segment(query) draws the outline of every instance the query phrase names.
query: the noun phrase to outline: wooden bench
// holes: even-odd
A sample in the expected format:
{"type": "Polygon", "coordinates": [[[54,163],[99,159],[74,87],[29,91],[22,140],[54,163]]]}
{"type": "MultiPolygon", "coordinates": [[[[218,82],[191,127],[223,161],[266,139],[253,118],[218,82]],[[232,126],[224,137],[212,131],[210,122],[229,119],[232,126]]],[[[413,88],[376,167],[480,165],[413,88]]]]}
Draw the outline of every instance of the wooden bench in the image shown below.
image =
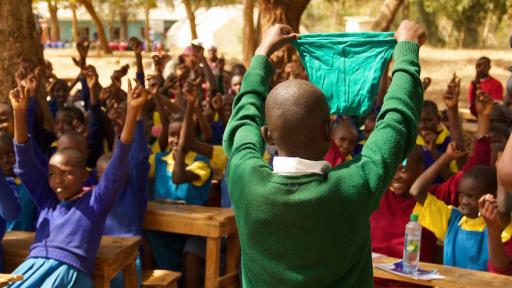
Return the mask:
{"type": "Polygon", "coordinates": [[[238,266],[240,255],[240,247],[234,214],[232,209],[187,205],[183,205],[172,203],[150,202],[148,204],[144,222],[144,229],[197,236],[206,237],[206,251],[205,288],[222,287],[238,287],[238,266]],[[225,275],[220,276],[220,253],[221,239],[227,236],[227,248],[226,271],[225,275]]]}
{"type": "MultiPolygon", "coordinates": [[[[110,287],[110,280],[116,276],[119,272],[124,271],[124,287],[129,288],[137,288],[137,276],[135,263],[141,239],[137,237],[116,237],[104,236],[101,241],[100,247],[97,255],[94,270],[93,280],[96,288],[110,287]]],[[[7,271],[12,271],[23,262],[29,254],[29,249],[35,234],[32,232],[11,231],[6,233],[2,241],[4,256],[4,269],[7,271]]]]}
{"type": "Polygon", "coordinates": [[[177,282],[181,275],[180,273],[166,270],[142,270],[142,287],[160,288],[177,288],[177,282]]]}
{"type": "MultiPolygon", "coordinates": [[[[420,268],[428,270],[437,270],[441,275],[447,278],[428,281],[415,279],[394,274],[374,267],[373,269],[374,277],[384,279],[394,280],[405,283],[417,284],[431,287],[448,288],[499,288],[512,287],[512,277],[486,272],[464,269],[436,264],[426,263],[420,262],[420,268]]],[[[400,259],[384,256],[373,259],[373,264],[384,263],[391,263],[400,259]]]]}
{"type": "Polygon", "coordinates": [[[10,284],[10,283],[17,282],[23,280],[23,276],[21,275],[20,275],[1,274],[0,275],[0,287],[4,287],[10,284]]]}

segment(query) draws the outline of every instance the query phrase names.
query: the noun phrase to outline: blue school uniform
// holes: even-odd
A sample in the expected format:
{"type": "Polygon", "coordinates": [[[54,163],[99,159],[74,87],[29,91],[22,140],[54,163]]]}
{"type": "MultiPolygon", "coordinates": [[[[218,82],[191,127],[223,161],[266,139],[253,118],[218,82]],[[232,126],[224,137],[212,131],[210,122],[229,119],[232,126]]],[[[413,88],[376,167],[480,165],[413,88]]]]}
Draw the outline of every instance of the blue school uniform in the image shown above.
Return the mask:
{"type": "Polygon", "coordinates": [[[437,238],[444,241],[444,265],[454,266],[460,268],[476,270],[487,271],[488,267],[488,236],[486,224],[482,217],[478,217],[473,219],[465,216],[455,207],[446,205],[443,201],[439,200],[435,196],[428,194],[423,206],[418,203],[412,212],[419,215],[418,223],[433,232],[437,238]]]}
{"type": "Polygon", "coordinates": [[[92,287],[92,277],[94,264],[106,218],[116,198],[128,176],[128,171],[123,168],[128,166],[128,160],[131,144],[125,144],[117,141],[114,153],[101,181],[92,191],[87,191],[67,201],[60,201],[48,183],[47,172],[39,166],[33,150],[33,145],[30,141],[24,144],[15,143],[16,162],[15,171],[26,186],[40,213],[34,241],[31,246],[28,258],[12,273],[24,275],[24,280],[11,285],[11,287],[82,287],[92,287]],[[50,279],[55,279],[56,283],[47,283],[50,279]]]}
{"type": "MultiPolygon", "coordinates": [[[[113,207],[108,216],[105,225],[103,235],[126,237],[138,236],[142,237],[142,225],[147,203],[149,163],[148,160],[150,153],[145,137],[144,126],[143,120],[136,122],[134,141],[129,156],[129,169],[130,173],[123,190],[118,196],[113,207]],[[125,212],[130,210],[130,213],[125,212]]],[[[124,275],[121,271],[115,278],[111,280],[110,286],[114,288],[120,288],[124,287],[124,275]]],[[[142,282],[142,270],[140,257],[137,257],[136,264],[136,269],[139,287],[142,282]]]]}
{"type": "MultiPolygon", "coordinates": [[[[6,230],[6,221],[16,219],[20,211],[20,206],[13,190],[9,186],[2,172],[0,170],[0,241],[2,240],[6,230]]],[[[0,244],[0,272],[3,272],[3,253],[1,243],[0,244]]]]}
{"type": "MultiPolygon", "coordinates": [[[[441,125],[438,129],[438,136],[436,139],[436,148],[438,152],[442,154],[447,150],[448,146],[451,141],[450,131],[445,127],[441,125]]],[[[432,165],[435,161],[434,157],[428,149],[424,148],[423,150],[424,164],[424,168],[426,169],[432,165]]],[[[449,163],[450,172],[451,171],[455,174],[458,170],[457,162],[454,160],[449,163]]],[[[426,148],[426,143],[422,136],[418,134],[416,144],[426,148]]],[[[443,182],[443,179],[441,177],[437,177],[434,182],[434,183],[438,184],[443,182]]]]}
{"type": "Polygon", "coordinates": [[[14,220],[7,222],[7,231],[35,231],[37,218],[38,214],[36,205],[30,196],[25,186],[21,182],[20,178],[7,177],[6,179],[8,184],[10,188],[15,194],[21,207],[21,210],[18,217],[14,220]]]}
{"type": "MultiPolygon", "coordinates": [[[[155,189],[154,198],[157,200],[167,200],[184,201],[188,204],[193,205],[203,205],[207,202],[212,172],[207,158],[192,152],[188,152],[185,159],[186,170],[195,173],[200,178],[189,183],[175,184],[172,179],[172,175],[174,168],[174,154],[171,152],[160,152],[150,158],[151,167],[150,176],[155,176],[155,189]]],[[[185,245],[187,238],[185,235],[147,230],[146,234],[151,246],[155,263],[158,268],[176,271],[182,271],[182,258],[185,245]]]]}

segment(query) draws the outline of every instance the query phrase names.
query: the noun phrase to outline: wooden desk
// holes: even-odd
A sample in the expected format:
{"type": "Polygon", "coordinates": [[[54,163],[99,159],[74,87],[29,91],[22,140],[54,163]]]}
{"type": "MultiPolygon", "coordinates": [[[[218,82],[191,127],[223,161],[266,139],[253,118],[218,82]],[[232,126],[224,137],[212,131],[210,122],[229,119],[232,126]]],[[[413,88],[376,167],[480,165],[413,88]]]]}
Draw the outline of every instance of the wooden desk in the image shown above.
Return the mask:
{"type": "Polygon", "coordinates": [[[4,287],[13,282],[15,282],[23,280],[23,276],[21,275],[20,275],[1,274],[0,275],[0,287],[4,287]]]}
{"type": "MultiPolygon", "coordinates": [[[[486,272],[470,270],[447,266],[422,262],[419,266],[423,269],[430,270],[436,269],[441,275],[447,278],[428,281],[414,279],[394,274],[374,267],[373,269],[374,277],[379,278],[393,280],[408,283],[417,284],[434,287],[447,288],[501,288],[512,287],[512,277],[486,272]]],[[[380,264],[393,262],[399,260],[399,259],[388,257],[381,257],[373,259],[373,264],[380,264]]]]}
{"type": "Polygon", "coordinates": [[[233,209],[218,208],[199,206],[154,202],[148,202],[144,223],[144,229],[206,237],[206,263],[205,288],[236,286],[238,282],[238,266],[240,254],[240,247],[233,209]],[[220,277],[220,247],[221,239],[227,235],[227,251],[226,274],[220,277]]]}
{"type": "MultiPolygon", "coordinates": [[[[136,268],[135,263],[141,239],[137,237],[116,237],[104,236],[101,241],[100,247],[96,259],[93,278],[96,287],[110,287],[110,280],[116,276],[119,272],[124,271],[124,283],[127,288],[137,287],[136,268]]],[[[8,271],[12,271],[23,262],[29,254],[29,249],[35,234],[31,232],[12,231],[6,233],[2,242],[4,255],[4,268],[8,271]]]]}

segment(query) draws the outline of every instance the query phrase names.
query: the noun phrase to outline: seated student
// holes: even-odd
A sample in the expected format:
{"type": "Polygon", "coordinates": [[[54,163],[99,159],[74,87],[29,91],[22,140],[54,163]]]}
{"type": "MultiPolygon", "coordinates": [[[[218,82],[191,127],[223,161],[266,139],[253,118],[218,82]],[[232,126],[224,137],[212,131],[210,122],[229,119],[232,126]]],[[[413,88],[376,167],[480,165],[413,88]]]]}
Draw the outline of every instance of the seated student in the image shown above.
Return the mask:
{"type": "Polygon", "coordinates": [[[482,196],[479,201],[479,210],[487,225],[489,254],[488,269],[491,272],[508,275],[512,275],[512,241],[511,202],[510,193],[508,193],[500,186],[498,189],[498,194],[496,198],[489,194],[482,196]]]}
{"type": "MultiPolygon", "coordinates": [[[[400,166],[388,189],[385,193],[378,208],[371,216],[372,249],[375,252],[398,258],[402,257],[404,238],[404,228],[408,221],[416,202],[408,193],[412,185],[421,174],[424,169],[418,165],[423,165],[423,155],[418,155],[418,149],[413,149],[405,164],[400,166]]],[[[491,138],[489,134],[489,117],[491,102],[487,102],[483,105],[479,105],[479,114],[475,141],[472,152],[466,164],[453,176],[441,184],[436,184],[429,187],[430,193],[448,205],[458,206],[457,191],[458,185],[465,172],[477,165],[491,165],[491,138]]],[[[433,262],[436,238],[430,231],[423,229],[420,257],[422,261],[433,262]]]]}
{"type": "Polygon", "coordinates": [[[428,187],[432,182],[442,165],[464,154],[456,150],[456,145],[452,142],[449,146],[447,152],[419,177],[410,189],[410,194],[416,199],[417,203],[413,213],[418,215],[420,224],[434,233],[437,238],[444,241],[444,257],[443,261],[445,265],[454,266],[462,268],[486,271],[488,258],[486,225],[483,218],[478,215],[478,199],[485,194],[496,194],[496,174],[493,168],[486,166],[475,166],[464,173],[458,185],[459,201],[459,207],[449,206],[428,192],[428,187]]]}
{"type": "Polygon", "coordinates": [[[244,78],[240,94],[235,98],[233,112],[224,137],[224,148],[229,159],[227,178],[239,231],[242,257],[242,281],[244,287],[371,287],[373,282],[371,258],[369,216],[378,206],[380,199],[401,161],[406,158],[414,144],[421,109],[422,95],[418,56],[419,46],[424,40],[422,30],[415,22],[403,21],[395,34],[398,42],[394,54],[393,80],[387,94],[374,131],[362,151],[362,156],[331,169],[323,159],[331,143],[329,110],[325,96],[318,88],[305,80],[288,80],[273,88],[267,96],[272,72],[269,56],[279,48],[297,38],[289,26],[277,24],[268,30],[255,54],[250,68],[244,78]],[[277,146],[279,156],[274,158],[273,169],[265,163],[261,156],[265,148],[264,142],[277,146]]]}
{"type": "Polygon", "coordinates": [[[510,114],[507,108],[504,106],[498,103],[494,103],[493,109],[491,115],[491,124],[493,124],[497,123],[502,124],[508,127],[510,127],[511,123],[510,114]]]}
{"type": "MultiPolygon", "coordinates": [[[[150,155],[150,151],[145,137],[144,124],[142,113],[139,113],[134,134],[134,141],[132,145],[132,149],[129,155],[129,175],[128,180],[115,201],[114,205],[106,220],[103,235],[126,237],[131,237],[135,236],[142,237],[142,226],[147,204],[149,165],[148,159],[150,155]]],[[[107,153],[98,159],[97,167],[98,177],[100,181],[112,158],[112,153],[107,153]]],[[[123,274],[119,272],[119,275],[111,281],[111,287],[124,287],[123,279],[123,274]]],[[[136,263],[138,281],[139,285],[142,281],[142,270],[140,260],[138,256],[136,263]]]]}
{"type": "Polygon", "coordinates": [[[83,154],[73,149],[60,149],[49,160],[49,176],[45,173],[36,160],[28,133],[26,117],[28,102],[28,97],[24,95],[22,88],[9,95],[14,109],[15,129],[16,174],[20,177],[40,211],[35,238],[30,250],[29,257],[12,273],[23,275],[25,280],[10,285],[10,287],[93,287],[92,277],[95,258],[100,242],[105,220],[118,194],[124,185],[128,175],[127,170],[122,168],[127,166],[136,118],[146,99],[130,91],[128,99],[129,105],[124,129],[116,146],[112,161],[102,177],[102,181],[92,190],[83,190],[83,184],[87,178],[86,160],[83,154]]]}
{"type": "MultiPolygon", "coordinates": [[[[2,169],[0,169],[0,241],[3,239],[6,229],[6,221],[13,221],[18,218],[21,209],[19,204],[18,199],[15,194],[16,189],[12,189],[12,185],[9,184],[3,172],[4,171],[9,169],[9,167],[5,167],[6,163],[5,155],[2,155],[2,169]]],[[[2,247],[0,242],[0,272],[4,272],[3,267],[3,256],[2,247]]],[[[5,136],[10,137],[5,132],[0,135],[1,142],[4,142],[5,136]]],[[[14,156],[10,157],[14,159],[14,156]]],[[[1,146],[5,145],[2,143],[1,146]]],[[[11,144],[12,147],[12,141],[11,144]]]]}
{"type": "MultiPolygon", "coordinates": [[[[89,159],[90,152],[84,135],[74,131],[70,131],[60,136],[57,141],[58,149],[73,149],[78,151],[83,154],[86,159],[89,159]]],[[[86,163],[87,170],[89,174],[88,178],[84,184],[85,187],[91,187],[97,184],[97,172],[94,166],[90,166],[86,163]]]]}
{"type": "Polygon", "coordinates": [[[325,160],[333,167],[337,166],[347,161],[352,160],[352,154],[356,146],[358,138],[358,132],[356,127],[352,123],[347,120],[342,120],[339,122],[334,124],[332,129],[331,136],[332,139],[330,148],[325,156],[325,160]]]}
{"type": "MultiPolygon", "coordinates": [[[[150,157],[151,168],[150,173],[150,177],[155,177],[154,192],[154,198],[157,200],[164,200],[181,201],[191,205],[203,205],[207,203],[212,171],[207,158],[199,155],[184,148],[183,140],[180,136],[185,128],[182,118],[176,118],[170,124],[168,128],[168,145],[171,151],[165,152],[160,152],[150,157]]],[[[182,271],[183,258],[184,248],[187,241],[192,238],[181,235],[156,231],[145,231],[152,250],[155,263],[157,267],[177,271],[182,271]]],[[[186,117],[192,117],[193,111],[193,104],[188,104],[185,113],[186,117]]]]}
{"type": "Polygon", "coordinates": [[[470,108],[471,112],[474,116],[478,116],[477,115],[475,108],[476,103],[479,93],[483,93],[495,101],[503,101],[503,86],[500,81],[491,76],[490,76],[489,72],[491,68],[491,60],[487,57],[482,57],[477,60],[475,67],[476,73],[475,78],[470,84],[468,91],[468,100],[470,104],[470,108]]]}
{"type": "MultiPolygon", "coordinates": [[[[21,181],[15,174],[13,168],[16,161],[13,144],[13,139],[11,135],[4,132],[0,132],[0,157],[1,171],[2,173],[0,181],[7,183],[7,186],[2,186],[1,190],[9,189],[13,192],[17,199],[16,205],[19,206],[20,211],[17,217],[13,219],[4,217],[7,222],[7,230],[10,231],[14,230],[19,231],[34,231],[38,213],[35,205],[33,201],[30,197],[26,188],[21,182],[21,181]]],[[[9,193],[6,190],[5,193],[9,193]]]]}

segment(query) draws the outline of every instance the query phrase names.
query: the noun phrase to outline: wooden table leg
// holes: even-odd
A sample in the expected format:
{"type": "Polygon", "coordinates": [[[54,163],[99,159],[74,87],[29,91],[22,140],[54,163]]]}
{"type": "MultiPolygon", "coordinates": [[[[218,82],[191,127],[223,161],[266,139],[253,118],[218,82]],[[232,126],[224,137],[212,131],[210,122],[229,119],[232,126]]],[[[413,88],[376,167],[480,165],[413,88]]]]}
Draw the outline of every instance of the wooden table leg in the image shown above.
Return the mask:
{"type": "MultiPolygon", "coordinates": [[[[228,275],[232,273],[237,272],[240,256],[240,246],[238,233],[234,233],[234,234],[228,236],[227,242],[226,273],[224,274],[228,275]]],[[[236,284],[230,287],[238,287],[238,281],[235,281],[236,284]]]]}
{"type": "Polygon", "coordinates": [[[136,266],[136,261],[135,259],[127,265],[123,270],[124,278],[124,287],[127,288],[137,288],[138,284],[136,266]]]}
{"type": "Polygon", "coordinates": [[[207,238],[206,245],[206,267],[205,284],[204,288],[213,288],[216,286],[216,282],[219,277],[220,269],[220,238],[207,238]]]}

